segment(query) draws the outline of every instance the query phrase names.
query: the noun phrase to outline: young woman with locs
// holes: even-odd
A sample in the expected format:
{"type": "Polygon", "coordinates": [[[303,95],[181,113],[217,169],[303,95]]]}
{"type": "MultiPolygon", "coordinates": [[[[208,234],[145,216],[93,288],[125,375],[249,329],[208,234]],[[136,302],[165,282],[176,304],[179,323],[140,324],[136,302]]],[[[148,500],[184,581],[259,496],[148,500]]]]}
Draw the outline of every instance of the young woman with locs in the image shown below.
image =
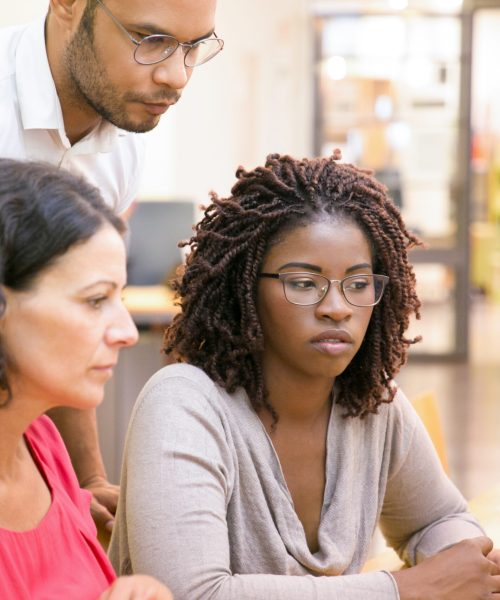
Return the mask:
{"type": "Polygon", "coordinates": [[[468,510],[464,498],[444,473],[425,429],[394,379],[413,341],[404,337],[411,315],[419,312],[413,271],[406,252],[419,241],[407,229],[384,187],[365,172],[338,161],[338,157],[296,160],[288,156],[270,155],[265,165],[252,171],[239,170],[230,198],[213,197],[190,242],[191,252],[177,290],[182,310],[166,333],[165,350],[180,361],[161,370],[147,383],[136,404],[128,435],[120,501],[110,555],[119,573],[148,572],[169,584],[177,600],[335,600],[480,600],[500,591],[499,555],[468,510]],[[398,572],[361,573],[377,523],[388,541],[411,568],[398,572]]]}

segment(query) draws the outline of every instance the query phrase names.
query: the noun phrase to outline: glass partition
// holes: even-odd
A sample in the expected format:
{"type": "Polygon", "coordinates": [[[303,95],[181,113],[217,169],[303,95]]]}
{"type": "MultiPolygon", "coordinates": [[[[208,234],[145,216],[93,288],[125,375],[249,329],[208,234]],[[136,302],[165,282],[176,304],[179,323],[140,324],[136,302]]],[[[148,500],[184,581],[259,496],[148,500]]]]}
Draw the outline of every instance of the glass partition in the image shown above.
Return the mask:
{"type": "Polygon", "coordinates": [[[462,22],[459,1],[416,2],[397,0],[384,2],[328,2],[317,8],[314,20],[316,40],[316,108],[315,149],[318,154],[330,154],[334,148],[341,148],[344,160],[373,170],[378,178],[387,186],[394,201],[400,208],[409,228],[421,237],[428,249],[412,252],[412,259],[416,265],[420,296],[423,302],[422,320],[412,325],[412,333],[423,334],[423,342],[412,349],[412,353],[449,356],[466,354],[466,346],[467,280],[466,214],[463,203],[467,201],[462,152],[464,145],[462,74],[462,22]]]}
{"type": "Polygon", "coordinates": [[[498,56],[500,56],[500,1],[497,8],[486,8],[477,10],[474,16],[473,39],[471,128],[472,132],[471,157],[472,181],[471,191],[472,209],[471,243],[472,251],[471,276],[473,288],[477,292],[476,301],[500,307],[500,107],[498,99],[500,92],[500,76],[498,72],[498,56]]]}

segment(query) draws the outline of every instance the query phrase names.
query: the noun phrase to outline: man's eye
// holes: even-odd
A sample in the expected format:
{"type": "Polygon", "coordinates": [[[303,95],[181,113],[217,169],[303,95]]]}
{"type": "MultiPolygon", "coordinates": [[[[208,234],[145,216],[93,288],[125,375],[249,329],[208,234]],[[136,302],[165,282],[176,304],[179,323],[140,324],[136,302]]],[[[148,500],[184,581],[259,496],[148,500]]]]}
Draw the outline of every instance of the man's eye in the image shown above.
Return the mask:
{"type": "Polygon", "coordinates": [[[149,36],[151,34],[147,34],[135,31],[133,31],[132,30],[131,35],[137,39],[142,40],[149,36]]]}
{"type": "Polygon", "coordinates": [[[177,47],[177,41],[169,36],[160,35],[154,35],[142,36],[140,40],[143,46],[151,50],[156,50],[160,49],[167,52],[174,51],[177,47]]]}

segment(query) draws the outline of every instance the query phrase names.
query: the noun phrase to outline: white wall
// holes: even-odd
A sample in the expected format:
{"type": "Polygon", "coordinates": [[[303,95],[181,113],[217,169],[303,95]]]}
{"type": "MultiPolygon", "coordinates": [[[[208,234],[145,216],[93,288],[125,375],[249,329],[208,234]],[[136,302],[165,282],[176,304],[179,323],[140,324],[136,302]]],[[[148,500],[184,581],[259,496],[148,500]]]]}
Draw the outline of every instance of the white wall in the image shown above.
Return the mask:
{"type": "MultiPolygon", "coordinates": [[[[212,61],[196,70],[180,102],[165,115],[156,130],[148,134],[148,154],[141,192],[142,198],[191,198],[205,203],[210,189],[226,195],[234,181],[236,166],[252,167],[264,162],[266,154],[273,152],[285,152],[298,155],[310,155],[312,143],[312,79],[309,37],[310,25],[307,13],[307,0],[219,0],[216,31],[226,42],[223,52],[212,61]]],[[[21,23],[44,13],[48,4],[47,0],[23,0],[16,9],[13,2],[0,16],[0,25],[21,23]]]]}
{"type": "Polygon", "coordinates": [[[144,196],[162,195],[185,196],[205,201],[209,188],[225,194],[229,192],[237,165],[251,167],[262,163],[267,153],[276,151],[305,155],[311,152],[312,126],[312,90],[311,59],[308,48],[309,22],[306,10],[306,0],[275,0],[271,3],[264,0],[219,0],[216,32],[226,41],[224,51],[212,61],[196,70],[178,105],[167,114],[158,130],[150,135],[156,157],[148,159],[142,191],[144,196]]]}
{"type": "Polygon", "coordinates": [[[0,13],[0,26],[19,24],[23,23],[43,15],[47,12],[48,0],[21,0],[17,2],[11,2],[8,0],[3,0],[3,7],[0,13]],[[8,3],[8,10],[6,7],[8,3]]]}

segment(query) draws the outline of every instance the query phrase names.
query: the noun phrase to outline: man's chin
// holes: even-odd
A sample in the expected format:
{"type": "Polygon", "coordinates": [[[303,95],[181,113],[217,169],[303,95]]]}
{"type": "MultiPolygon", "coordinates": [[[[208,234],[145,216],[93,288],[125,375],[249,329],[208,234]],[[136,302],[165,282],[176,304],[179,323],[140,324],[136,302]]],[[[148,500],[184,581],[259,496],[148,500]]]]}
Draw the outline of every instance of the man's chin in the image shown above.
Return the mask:
{"type": "Polygon", "coordinates": [[[136,133],[145,133],[150,131],[156,127],[160,121],[161,115],[146,113],[143,111],[130,110],[126,112],[123,110],[114,112],[107,110],[102,107],[95,107],[96,112],[106,121],[118,128],[125,131],[136,133]]]}
{"type": "Polygon", "coordinates": [[[114,125],[120,129],[130,132],[137,133],[145,133],[150,131],[154,129],[158,124],[160,120],[160,116],[154,116],[146,120],[142,120],[137,122],[129,120],[124,121],[122,120],[113,120],[107,119],[114,125]]]}

